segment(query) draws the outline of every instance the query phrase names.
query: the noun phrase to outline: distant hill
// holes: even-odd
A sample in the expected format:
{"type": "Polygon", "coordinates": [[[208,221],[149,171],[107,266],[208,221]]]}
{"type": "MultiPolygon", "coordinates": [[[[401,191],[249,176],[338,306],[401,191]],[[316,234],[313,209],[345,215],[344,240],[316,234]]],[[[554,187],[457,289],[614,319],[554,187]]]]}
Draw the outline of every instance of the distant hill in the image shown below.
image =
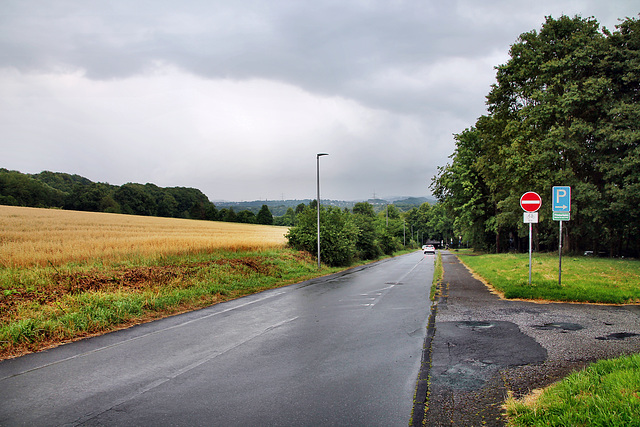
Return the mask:
{"type": "MultiPolygon", "coordinates": [[[[213,203],[199,190],[194,188],[176,187],[163,188],[150,183],[144,184],[129,183],[119,186],[103,183],[96,183],[80,175],[57,172],[45,171],[35,174],[28,174],[0,168],[0,204],[8,205],[119,213],[198,219],[221,219],[218,210],[225,210],[220,214],[227,214],[231,207],[234,212],[248,211],[256,215],[263,205],[267,205],[274,217],[284,216],[288,208],[294,209],[301,204],[308,205],[313,199],[261,200],[236,202],[232,201],[217,201],[213,203]]],[[[393,204],[401,211],[405,212],[424,203],[434,204],[435,200],[424,197],[393,197],[388,200],[376,198],[365,201],[373,205],[376,212],[382,211],[387,204],[393,204]]],[[[343,201],[322,199],[322,204],[336,207],[352,209],[355,204],[366,200],[343,201]]]]}
{"type": "Polygon", "coordinates": [[[129,183],[119,186],[94,182],[78,175],[46,171],[36,174],[27,174],[0,168],[0,204],[18,206],[52,208],[97,212],[104,212],[195,219],[218,219],[218,213],[214,206],[199,189],[180,187],[162,188],[152,184],[141,184],[129,183]]]}
{"type": "MultiPolygon", "coordinates": [[[[235,210],[248,210],[254,213],[258,212],[262,205],[267,205],[274,216],[281,216],[285,214],[287,209],[291,207],[294,209],[301,203],[308,205],[313,199],[289,199],[287,200],[262,200],[237,202],[229,201],[216,201],[215,203],[217,208],[232,208],[235,210]]],[[[397,198],[392,202],[388,200],[382,199],[355,200],[349,201],[322,199],[322,204],[325,205],[351,209],[356,203],[365,201],[373,205],[376,213],[383,209],[386,204],[394,204],[400,211],[405,212],[426,202],[432,204],[436,203],[435,199],[431,199],[424,197],[407,197],[405,198],[397,198]]]]}
{"type": "Polygon", "coordinates": [[[393,203],[396,207],[402,211],[409,210],[414,207],[418,207],[424,203],[428,203],[432,205],[436,204],[437,202],[434,198],[420,197],[408,197],[403,199],[395,200],[393,203]]]}

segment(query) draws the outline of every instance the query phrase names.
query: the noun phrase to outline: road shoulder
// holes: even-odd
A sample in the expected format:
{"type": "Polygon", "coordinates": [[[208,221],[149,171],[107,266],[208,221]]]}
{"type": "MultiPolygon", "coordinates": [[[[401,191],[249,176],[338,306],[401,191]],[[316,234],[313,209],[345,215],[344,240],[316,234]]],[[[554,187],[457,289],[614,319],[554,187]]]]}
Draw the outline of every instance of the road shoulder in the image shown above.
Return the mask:
{"type": "Polygon", "coordinates": [[[509,392],[519,397],[552,383],[596,360],[640,352],[640,336],[629,336],[631,331],[640,331],[640,319],[637,308],[560,303],[538,304],[531,302],[503,300],[489,291],[452,253],[443,252],[444,279],[440,285],[435,307],[432,311],[432,337],[425,352],[430,358],[428,399],[423,421],[425,425],[436,426],[465,425],[504,425],[502,405],[509,392]]]}

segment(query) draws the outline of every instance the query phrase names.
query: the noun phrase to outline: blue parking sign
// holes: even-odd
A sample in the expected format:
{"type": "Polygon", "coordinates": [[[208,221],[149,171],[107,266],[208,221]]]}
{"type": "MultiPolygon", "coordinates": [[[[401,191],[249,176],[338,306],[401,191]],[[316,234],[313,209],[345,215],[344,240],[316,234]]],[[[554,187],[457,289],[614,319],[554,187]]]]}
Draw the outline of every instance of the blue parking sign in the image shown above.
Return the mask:
{"type": "Polygon", "coordinates": [[[571,186],[554,186],[552,192],[552,212],[571,212],[571,186]]]}

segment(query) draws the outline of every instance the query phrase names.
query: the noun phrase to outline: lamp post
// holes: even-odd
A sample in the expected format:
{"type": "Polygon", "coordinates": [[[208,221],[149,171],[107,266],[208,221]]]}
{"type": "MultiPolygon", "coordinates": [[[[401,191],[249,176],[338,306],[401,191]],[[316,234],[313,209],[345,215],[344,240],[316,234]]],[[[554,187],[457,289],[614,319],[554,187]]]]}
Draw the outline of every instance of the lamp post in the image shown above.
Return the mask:
{"type": "Polygon", "coordinates": [[[404,245],[406,250],[406,221],[403,220],[403,247],[404,245]]]}
{"type": "Polygon", "coordinates": [[[321,267],[320,244],[320,194],[319,161],[319,157],[328,155],[328,153],[318,153],[316,157],[317,161],[317,251],[318,269],[322,268],[321,267]]]}

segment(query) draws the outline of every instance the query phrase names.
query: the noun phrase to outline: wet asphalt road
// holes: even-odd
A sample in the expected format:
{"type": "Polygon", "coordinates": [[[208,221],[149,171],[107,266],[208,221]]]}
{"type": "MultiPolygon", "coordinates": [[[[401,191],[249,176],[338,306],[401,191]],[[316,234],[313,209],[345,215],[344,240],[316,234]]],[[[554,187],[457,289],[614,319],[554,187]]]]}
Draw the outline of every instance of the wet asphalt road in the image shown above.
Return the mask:
{"type": "Polygon", "coordinates": [[[597,360],[640,352],[640,306],[616,306],[554,303],[544,304],[521,301],[506,301],[491,293],[483,283],[473,277],[454,255],[443,252],[444,279],[440,294],[432,310],[435,316],[430,332],[433,336],[429,344],[431,358],[429,400],[424,422],[429,426],[501,426],[505,424],[502,405],[509,391],[519,398],[537,388],[544,387],[597,360]]]}
{"type": "Polygon", "coordinates": [[[429,290],[433,274],[434,256],[416,252],[345,272],[258,294],[198,311],[177,316],[0,363],[0,425],[128,425],[248,426],[305,425],[332,425],[403,426],[409,423],[429,313],[429,290]]]}

